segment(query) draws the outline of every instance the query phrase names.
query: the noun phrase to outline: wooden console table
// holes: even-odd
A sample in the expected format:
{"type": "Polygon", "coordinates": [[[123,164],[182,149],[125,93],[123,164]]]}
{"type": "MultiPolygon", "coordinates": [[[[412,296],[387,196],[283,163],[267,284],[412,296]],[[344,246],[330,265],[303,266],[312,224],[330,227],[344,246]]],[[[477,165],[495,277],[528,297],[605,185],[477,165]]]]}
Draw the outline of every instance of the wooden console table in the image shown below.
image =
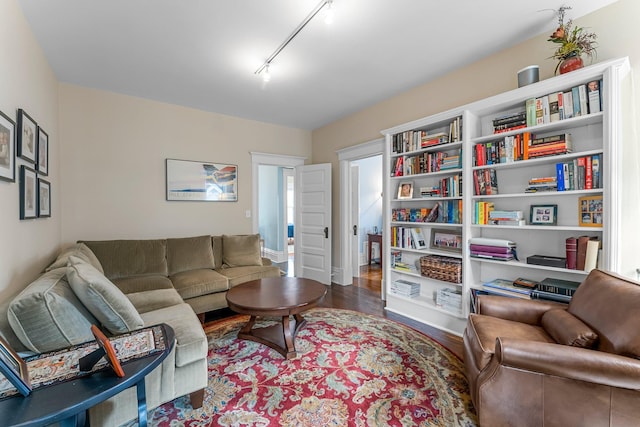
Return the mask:
{"type": "Polygon", "coordinates": [[[368,264],[370,265],[372,262],[372,243],[376,243],[379,245],[380,255],[380,262],[379,262],[382,267],[383,263],[383,257],[382,252],[383,254],[382,241],[382,234],[373,234],[369,233],[368,236],[368,264]]]}
{"type": "Polygon", "coordinates": [[[87,424],[86,411],[96,405],[133,386],[137,386],[138,414],[139,427],[147,426],[147,415],[145,377],[162,362],[173,349],[175,338],[173,328],[163,323],[161,327],[164,344],[162,351],[121,363],[126,376],[118,378],[110,368],[84,376],[51,385],[35,388],[29,396],[16,395],[0,400],[0,425],[5,426],[44,426],[57,423],[64,427],[71,426],[82,426],[87,424]]]}

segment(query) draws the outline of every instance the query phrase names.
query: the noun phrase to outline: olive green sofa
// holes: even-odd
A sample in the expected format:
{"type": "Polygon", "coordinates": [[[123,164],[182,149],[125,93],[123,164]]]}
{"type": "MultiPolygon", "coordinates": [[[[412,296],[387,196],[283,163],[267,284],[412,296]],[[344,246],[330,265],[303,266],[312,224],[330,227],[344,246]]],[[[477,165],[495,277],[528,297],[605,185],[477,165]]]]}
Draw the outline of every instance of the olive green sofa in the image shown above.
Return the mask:
{"type": "MultiPolygon", "coordinates": [[[[181,396],[190,395],[193,407],[201,406],[207,384],[207,340],[198,317],[206,312],[226,307],[225,293],[230,287],[254,279],[279,276],[279,269],[260,257],[259,235],[229,236],[224,235],[166,239],[82,241],[63,250],[45,272],[13,298],[0,302],[0,334],[18,351],[39,353],[51,351],[93,340],[90,325],[99,325],[107,335],[113,336],[155,324],[168,323],[174,330],[177,339],[174,349],[161,365],[146,377],[147,405],[150,409],[181,396]]],[[[137,414],[136,389],[129,389],[91,409],[89,415],[91,426],[117,426],[135,418],[137,414]]]]}

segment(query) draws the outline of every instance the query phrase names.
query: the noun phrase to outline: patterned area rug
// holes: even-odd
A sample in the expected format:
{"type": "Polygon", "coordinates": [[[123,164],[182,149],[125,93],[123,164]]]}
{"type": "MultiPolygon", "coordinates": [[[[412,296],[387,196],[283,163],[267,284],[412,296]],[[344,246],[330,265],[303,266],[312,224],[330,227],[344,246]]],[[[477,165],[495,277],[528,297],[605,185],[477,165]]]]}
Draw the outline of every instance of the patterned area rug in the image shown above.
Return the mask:
{"type": "MultiPolygon", "coordinates": [[[[149,416],[151,426],[404,426],[476,426],[477,421],[470,399],[462,362],[444,347],[419,332],[389,320],[352,311],[336,309],[313,309],[303,314],[308,322],[296,338],[297,359],[287,360],[273,350],[257,343],[237,339],[236,334],[248,317],[238,316],[220,321],[207,328],[209,343],[209,383],[203,407],[193,411],[188,398],[180,398],[155,409],[149,416]]],[[[274,322],[265,320],[261,324],[266,326],[274,322]]]]}

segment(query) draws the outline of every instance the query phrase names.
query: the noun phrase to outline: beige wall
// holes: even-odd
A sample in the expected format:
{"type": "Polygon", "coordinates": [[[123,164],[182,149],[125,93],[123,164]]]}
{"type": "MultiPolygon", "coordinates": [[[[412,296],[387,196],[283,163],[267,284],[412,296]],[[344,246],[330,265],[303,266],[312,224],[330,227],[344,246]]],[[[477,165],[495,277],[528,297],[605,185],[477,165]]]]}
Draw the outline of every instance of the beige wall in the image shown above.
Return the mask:
{"type": "Polygon", "coordinates": [[[251,151],[311,157],[311,132],[278,126],[127,96],[65,84],[60,84],[60,125],[62,185],[62,243],[85,239],[102,239],[179,237],[208,234],[251,233],[253,220],[245,217],[245,211],[252,209],[252,184],[251,151]],[[191,160],[238,165],[238,202],[169,202],[165,200],[165,158],[191,160]]]}
{"type": "MultiPolygon", "coordinates": [[[[503,92],[517,87],[517,71],[526,66],[537,63],[540,67],[540,79],[552,77],[556,63],[548,58],[554,51],[547,34],[538,36],[512,48],[504,50],[428,83],[386,100],[314,131],[313,136],[313,163],[332,163],[333,173],[333,266],[342,267],[340,263],[339,166],[336,150],[379,138],[381,130],[503,92]]],[[[637,18],[640,14],[640,3],[635,0],[621,0],[612,5],[575,21],[578,25],[588,27],[598,35],[599,44],[597,61],[625,56],[629,56],[635,80],[640,73],[640,27],[637,23],[637,18]]],[[[635,134],[625,142],[637,147],[638,141],[635,134]]],[[[639,107],[637,100],[633,114],[637,123],[639,107]]],[[[632,99],[639,100],[640,91],[635,89],[632,99]]]]}
{"type": "Polygon", "coordinates": [[[53,256],[59,245],[61,220],[60,209],[59,151],[58,136],[57,81],[23,15],[21,9],[15,0],[2,0],[0,4],[0,55],[3,59],[0,68],[0,110],[16,122],[18,108],[22,108],[49,134],[49,175],[46,179],[50,181],[52,186],[52,218],[28,220],[19,220],[19,166],[25,163],[20,160],[16,161],[16,183],[0,181],[0,302],[20,289],[24,283],[33,279],[53,256]]]}

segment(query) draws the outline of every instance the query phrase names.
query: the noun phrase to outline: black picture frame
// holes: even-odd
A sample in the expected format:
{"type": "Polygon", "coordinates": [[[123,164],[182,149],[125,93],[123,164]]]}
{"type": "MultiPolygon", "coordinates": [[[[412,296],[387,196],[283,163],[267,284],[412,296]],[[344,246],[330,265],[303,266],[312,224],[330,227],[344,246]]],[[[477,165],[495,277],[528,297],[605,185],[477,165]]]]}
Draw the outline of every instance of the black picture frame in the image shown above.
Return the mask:
{"type": "Polygon", "coordinates": [[[17,132],[17,156],[30,163],[36,164],[37,150],[37,146],[38,128],[37,123],[22,109],[18,109],[17,132]]]}
{"type": "Polygon", "coordinates": [[[26,363],[24,361],[9,345],[1,336],[0,339],[0,371],[7,379],[23,396],[27,396],[31,393],[32,387],[30,383],[29,375],[26,363]]]}
{"type": "Polygon", "coordinates": [[[557,204],[549,204],[545,205],[530,205],[530,225],[544,225],[553,226],[557,225],[557,218],[558,208],[557,204]]]}
{"type": "Polygon", "coordinates": [[[40,218],[47,217],[51,217],[51,186],[50,182],[40,178],[37,178],[37,216],[40,218]]]}
{"type": "Polygon", "coordinates": [[[35,170],[24,165],[21,165],[20,170],[20,220],[37,218],[37,176],[35,170]]]}
{"type": "Polygon", "coordinates": [[[38,141],[37,148],[38,152],[37,159],[37,170],[40,175],[48,176],[49,155],[49,151],[48,134],[40,127],[38,127],[38,141]]]}
{"type": "Polygon", "coordinates": [[[449,251],[461,253],[463,244],[461,230],[451,229],[431,229],[430,249],[433,249],[449,251]]]}
{"type": "Polygon", "coordinates": [[[0,180],[15,182],[15,165],[16,127],[15,122],[0,110],[0,180]]]}

